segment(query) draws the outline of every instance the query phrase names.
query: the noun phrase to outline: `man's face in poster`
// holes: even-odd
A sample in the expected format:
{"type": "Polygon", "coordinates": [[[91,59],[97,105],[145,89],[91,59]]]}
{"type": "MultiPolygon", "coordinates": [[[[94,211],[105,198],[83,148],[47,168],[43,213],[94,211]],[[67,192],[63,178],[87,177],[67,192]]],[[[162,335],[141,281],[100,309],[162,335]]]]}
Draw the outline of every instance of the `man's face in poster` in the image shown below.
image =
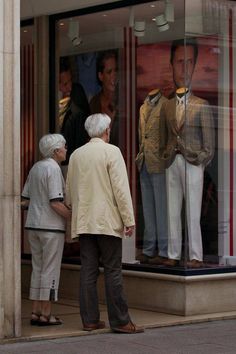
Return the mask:
{"type": "Polygon", "coordinates": [[[100,82],[101,80],[102,86],[104,91],[109,92],[115,92],[115,91],[117,84],[117,65],[115,57],[109,57],[111,58],[104,59],[104,67],[103,72],[99,72],[98,74],[100,82]]]}
{"type": "Polygon", "coordinates": [[[190,45],[186,45],[188,46],[178,46],[175,51],[172,64],[173,72],[173,79],[176,86],[176,88],[185,87],[189,87],[191,84],[192,76],[194,71],[195,65],[194,51],[194,47],[190,45]]]}
{"type": "Polygon", "coordinates": [[[72,79],[71,72],[69,71],[64,71],[60,73],[59,84],[59,89],[62,94],[62,98],[69,97],[71,93],[72,87],[72,79]]]}

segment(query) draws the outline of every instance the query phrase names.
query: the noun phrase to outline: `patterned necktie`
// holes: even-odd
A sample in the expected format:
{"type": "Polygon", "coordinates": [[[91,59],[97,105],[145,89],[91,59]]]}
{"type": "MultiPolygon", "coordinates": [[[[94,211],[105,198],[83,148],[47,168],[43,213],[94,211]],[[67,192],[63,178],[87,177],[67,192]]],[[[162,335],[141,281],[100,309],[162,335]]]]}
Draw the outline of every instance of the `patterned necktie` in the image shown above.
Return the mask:
{"type": "Polygon", "coordinates": [[[176,115],[177,127],[180,128],[182,124],[184,117],[185,106],[183,101],[179,101],[177,104],[176,109],[176,115]]]}

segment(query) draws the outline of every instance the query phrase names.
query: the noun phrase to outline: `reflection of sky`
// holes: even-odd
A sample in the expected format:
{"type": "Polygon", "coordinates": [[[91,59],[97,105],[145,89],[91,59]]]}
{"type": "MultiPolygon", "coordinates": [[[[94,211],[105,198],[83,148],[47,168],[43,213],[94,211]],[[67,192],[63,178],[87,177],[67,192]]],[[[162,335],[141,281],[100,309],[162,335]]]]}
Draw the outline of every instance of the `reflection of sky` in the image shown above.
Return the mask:
{"type": "MultiPolygon", "coordinates": [[[[172,69],[170,63],[170,43],[159,43],[161,44],[142,45],[137,48],[137,82],[138,102],[142,101],[151,90],[155,88],[160,88],[164,95],[168,96],[174,89],[174,85],[172,75],[172,69]]],[[[214,92],[218,92],[218,58],[219,50],[215,44],[216,39],[206,38],[200,41],[198,39],[199,49],[199,54],[192,80],[192,90],[201,91],[214,92]]]]}

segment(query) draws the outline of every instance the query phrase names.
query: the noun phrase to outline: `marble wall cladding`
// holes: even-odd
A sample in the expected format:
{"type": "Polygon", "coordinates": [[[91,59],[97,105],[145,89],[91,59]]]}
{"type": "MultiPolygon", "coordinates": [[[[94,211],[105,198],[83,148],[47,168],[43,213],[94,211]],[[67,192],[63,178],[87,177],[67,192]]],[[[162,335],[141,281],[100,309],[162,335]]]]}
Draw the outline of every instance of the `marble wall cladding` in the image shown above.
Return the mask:
{"type": "Polygon", "coordinates": [[[21,319],[21,296],[20,273],[20,54],[20,0],[0,0],[0,212],[1,216],[0,237],[1,242],[0,253],[0,338],[20,336],[21,332],[20,317],[21,319]]]}

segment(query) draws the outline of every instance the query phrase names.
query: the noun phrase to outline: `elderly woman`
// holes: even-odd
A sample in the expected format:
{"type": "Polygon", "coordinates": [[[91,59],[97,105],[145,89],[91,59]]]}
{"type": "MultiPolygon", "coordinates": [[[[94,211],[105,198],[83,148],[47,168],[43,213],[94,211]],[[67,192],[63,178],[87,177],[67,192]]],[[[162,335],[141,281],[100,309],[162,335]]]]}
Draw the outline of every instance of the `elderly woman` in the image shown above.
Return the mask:
{"type": "Polygon", "coordinates": [[[29,298],[33,300],[31,321],[31,325],[45,326],[62,324],[61,320],[51,314],[51,301],[58,301],[58,289],[60,273],[60,269],[64,243],[65,233],[65,221],[71,217],[71,212],[68,207],[64,204],[64,181],[59,164],[66,159],[66,153],[65,140],[63,136],[59,134],[49,134],[42,137],[39,143],[39,149],[44,159],[34,164],[30,171],[22,193],[23,205],[28,204],[28,212],[25,227],[28,231],[28,237],[31,249],[32,257],[32,269],[30,289],[30,294],[29,298]]]}

